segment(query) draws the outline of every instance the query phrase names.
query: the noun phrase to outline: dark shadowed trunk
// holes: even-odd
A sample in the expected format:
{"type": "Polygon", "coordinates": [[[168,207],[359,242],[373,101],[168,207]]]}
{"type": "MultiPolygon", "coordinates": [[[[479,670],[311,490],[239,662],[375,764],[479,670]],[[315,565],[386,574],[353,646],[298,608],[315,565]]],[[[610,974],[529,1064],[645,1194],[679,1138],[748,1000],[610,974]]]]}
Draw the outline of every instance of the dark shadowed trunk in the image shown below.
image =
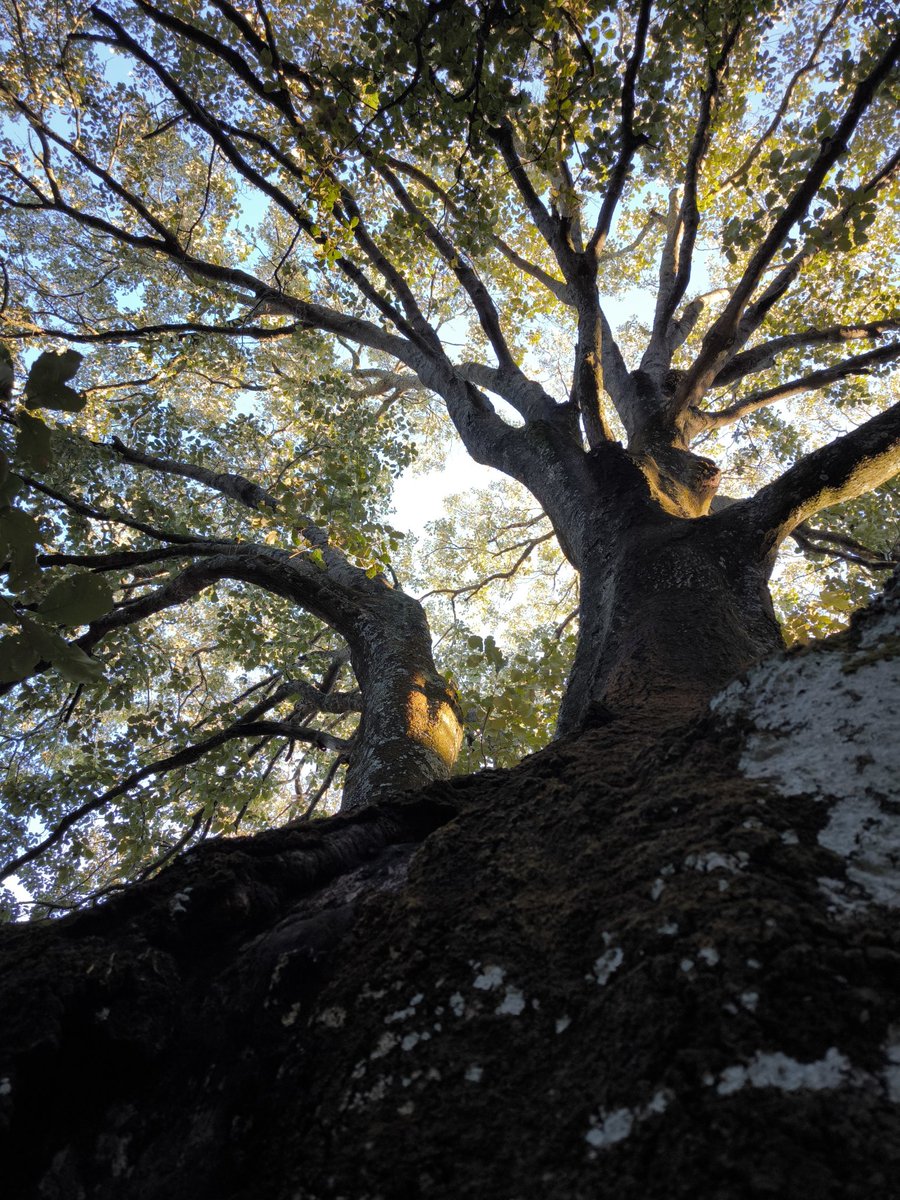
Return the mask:
{"type": "Polygon", "coordinates": [[[767,586],[771,565],[761,548],[761,536],[752,530],[741,536],[719,516],[691,515],[708,510],[718,473],[709,461],[676,450],[662,471],[657,457],[633,455],[608,442],[590,454],[597,478],[597,504],[585,522],[589,531],[581,558],[581,595],[578,645],[560,715],[559,734],[567,734],[615,714],[651,721],[657,728],[678,722],[701,710],[716,691],[765,655],[783,646],[767,586]]]}
{"type": "MultiPolygon", "coordinates": [[[[900,581],[844,635],[806,651],[768,660],[720,694],[709,716],[665,730],[608,713],[602,725],[558,741],[517,768],[447,782],[315,825],[205,844],[153,880],[70,919],[2,930],[0,1081],[4,1184],[10,1196],[142,1200],[406,1200],[415,1196],[451,1200],[742,1200],[746,1197],[894,1200],[899,1167],[900,1029],[898,1025],[900,838],[896,809],[900,704],[900,581]]],[[[672,636],[653,641],[650,602],[633,636],[661,675],[698,677],[672,636]]],[[[683,606],[684,638],[704,614],[683,606]]],[[[721,587],[703,543],[710,588],[721,587]]]]}

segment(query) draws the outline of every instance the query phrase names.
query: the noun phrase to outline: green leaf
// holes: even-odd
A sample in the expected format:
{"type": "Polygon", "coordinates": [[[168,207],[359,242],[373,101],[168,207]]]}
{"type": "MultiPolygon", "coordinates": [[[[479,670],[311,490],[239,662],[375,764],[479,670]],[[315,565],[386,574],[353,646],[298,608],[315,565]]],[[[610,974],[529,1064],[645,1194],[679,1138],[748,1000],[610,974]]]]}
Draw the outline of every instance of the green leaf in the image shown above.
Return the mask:
{"type": "Polygon", "coordinates": [[[0,514],[0,562],[7,560],[10,562],[9,585],[15,592],[27,586],[39,576],[36,560],[36,546],[39,536],[37,521],[30,514],[18,509],[11,509],[0,514]]]}
{"type": "Polygon", "coordinates": [[[90,657],[77,645],[67,642],[58,635],[30,618],[21,617],[24,634],[41,659],[48,661],[55,667],[66,680],[78,684],[93,683],[102,678],[103,672],[102,664],[90,657]]]}
{"type": "Polygon", "coordinates": [[[76,374],[83,359],[82,355],[72,349],[59,353],[49,351],[42,353],[32,366],[25,387],[26,404],[31,408],[46,408],[71,412],[79,412],[87,401],[85,395],[67,386],[67,382],[76,374]]]}
{"type": "Polygon", "coordinates": [[[62,625],[85,625],[112,609],[113,590],[105,579],[100,576],[86,573],[69,577],[54,585],[39,606],[38,611],[49,620],[62,625]]]}
{"type": "Polygon", "coordinates": [[[98,682],[103,679],[103,667],[101,663],[88,655],[77,646],[60,640],[61,647],[51,660],[53,665],[67,681],[77,684],[90,684],[98,682]]]}
{"type": "Polygon", "coordinates": [[[46,470],[52,463],[51,440],[51,431],[41,419],[21,409],[18,414],[19,430],[16,445],[16,458],[38,470],[46,470]]]}
{"type": "Polygon", "coordinates": [[[16,682],[26,677],[33,669],[41,657],[30,640],[21,634],[0,637],[0,682],[16,682]]]}

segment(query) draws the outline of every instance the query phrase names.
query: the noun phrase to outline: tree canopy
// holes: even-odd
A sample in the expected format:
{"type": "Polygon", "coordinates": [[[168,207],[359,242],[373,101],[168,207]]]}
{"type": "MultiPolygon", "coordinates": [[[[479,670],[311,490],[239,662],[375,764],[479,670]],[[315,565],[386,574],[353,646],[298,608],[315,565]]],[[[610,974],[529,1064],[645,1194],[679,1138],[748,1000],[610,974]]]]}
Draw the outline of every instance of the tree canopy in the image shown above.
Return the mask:
{"type": "Polygon", "coordinates": [[[766,570],[783,543],[775,591],[790,637],[827,633],[894,565],[898,542],[900,410],[891,368],[897,356],[897,22],[888,2],[494,3],[162,4],[139,0],[40,11],[2,0],[0,191],[3,279],[0,539],[6,564],[0,668],[6,700],[3,856],[45,914],[152,871],[201,837],[308,817],[334,801],[346,769],[351,796],[428,778],[435,771],[509,764],[550,738],[578,630],[576,590],[603,551],[590,488],[615,474],[605,449],[624,441],[660,512],[685,523],[718,520],[734,536],[752,525],[766,570]],[[499,481],[448,503],[445,515],[417,538],[397,530],[391,491],[402,472],[439,465],[452,436],[499,481]],[[412,767],[395,721],[415,722],[407,691],[391,693],[395,654],[419,681],[422,730],[412,767]]]}

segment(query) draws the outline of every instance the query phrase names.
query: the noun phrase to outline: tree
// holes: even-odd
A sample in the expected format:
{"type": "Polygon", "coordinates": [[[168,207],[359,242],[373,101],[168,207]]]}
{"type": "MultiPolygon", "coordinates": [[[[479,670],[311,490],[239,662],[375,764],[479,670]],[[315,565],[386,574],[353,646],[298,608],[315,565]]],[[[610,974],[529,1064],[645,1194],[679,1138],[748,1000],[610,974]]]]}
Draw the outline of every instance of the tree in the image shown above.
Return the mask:
{"type": "Polygon", "coordinates": [[[885,908],[895,902],[888,718],[896,707],[894,590],[838,641],[721,689],[784,646],[767,584],[784,540],[876,570],[891,569],[895,533],[877,522],[900,462],[900,413],[886,372],[900,351],[888,277],[898,154],[890,145],[900,38],[887,5],[566,4],[306,6],[163,6],[139,0],[83,13],[6,11],[4,170],[8,474],[1,527],[8,559],[6,682],[39,762],[14,766],[6,822],[18,845],[7,863],[52,909],[134,877],[144,880],[100,907],[8,937],[26,964],[12,979],[12,1131],[43,1127],[41,1153],[18,1171],[23,1185],[81,1193],[157,1195],[179,1177],[190,1195],[668,1195],[891,1194],[873,1148],[896,1160],[897,1051],[890,978],[898,951],[885,908]],[[564,688],[561,645],[544,635],[543,675],[478,631],[461,631],[475,673],[508,670],[509,693],[534,688],[534,723],[562,691],[555,744],[516,771],[447,782],[461,750],[467,697],[436,663],[423,606],[401,588],[385,490],[437,421],[435,396],[471,457],[515,481],[539,508],[509,514],[500,566],[438,583],[452,597],[508,574],[552,535],[579,581],[577,634],[564,688]],[[264,825],[284,784],[278,760],[298,742],[328,756],[294,772],[307,817],[346,762],[341,817],[186,848],[210,834],[264,825]],[[102,1061],[80,1121],[60,1099],[43,1115],[22,1079],[70,1082],[94,1056],[102,1061]],[[640,1151],[653,1144],[655,1165],[726,1136],[728,1149],[671,1181],[646,1175],[640,1151]],[[651,310],[616,332],[610,316],[617,293],[653,282],[651,310]],[[864,747],[848,780],[844,751],[825,754],[826,725],[838,717],[864,747]],[[575,349],[560,396],[540,360],[567,335],[575,349]],[[721,497],[715,455],[750,484],[750,495],[721,497]],[[191,605],[213,647],[182,622],[144,624],[191,605]],[[801,1131],[804,1184],[791,1183],[791,1129],[801,1131]],[[271,1007],[252,1037],[228,1022],[271,1007]],[[816,402],[785,420],[775,407],[798,395],[816,402]],[[170,773],[196,762],[208,767],[176,790],[170,773]],[[573,1026],[558,1069],[541,1055],[573,1026]],[[63,977],[62,1017],[40,998],[63,977]],[[853,1146],[841,1167],[829,1148],[839,1133],[853,1146]],[[381,1160],[395,1142],[403,1151],[393,1180],[381,1160]],[[786,758],[771,717],[795,732],[786,758]],[[167,753],[134,759],[165,734],[167,753]],[[74,716],[73,751],[55,744],[74,716]],[[143,1101],[129,1076],[148,1065],[143,1101]],[[594,1177],[612,1152],[616,1179],[594,1177]],[[70,412],[51,432],[41,412],[70,412]],[[237,774],[231,745],[250,744],[237,774]]]}

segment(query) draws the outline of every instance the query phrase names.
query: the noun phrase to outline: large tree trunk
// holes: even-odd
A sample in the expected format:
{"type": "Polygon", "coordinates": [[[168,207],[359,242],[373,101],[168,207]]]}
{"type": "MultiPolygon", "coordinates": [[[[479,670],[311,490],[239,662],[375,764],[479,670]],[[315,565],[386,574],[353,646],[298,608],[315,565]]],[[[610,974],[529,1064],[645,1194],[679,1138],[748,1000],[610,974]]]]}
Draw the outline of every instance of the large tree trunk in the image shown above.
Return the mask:
{"type": "MultiPolygon", "coordinates": [[[[783,646],[767,585],[772,562],[750,530],[741,538],[714,517],[689,515],[692,495],[704,488],[677,487],[670,471],[665,481],[667,510],[660,502],[658,460],[638,459],[615,444],[606,444],[593,454],[599,492],[588,524],[596,528],[582,556],[578,646],[559,717],[559,735],[568,735],[618,714],[659,728],[674,725],[703,710],[713,694],[747,668],[783,646]]],[[[695,473],[696,465],[709,462],[680,451],[679,474],[695,473]]],[[[709,504],[708,498],[694,500],[698,511],[709,504]]]]}
{"type": "Polygon", "coordinates": [[[515,769],[431,785],[417,793],[308,827],[204,845],[158,877],[83,915],[3,932],[0,1106],[6,1139],[1,1178],[10,1197],[272,1200],[381,1197],[651,1199],[810,1196],[896,1198],[900,1153],[900,942],[894,909],[900,902],[900,825],[896,814],[900,709],[900,582],[892,591],[844,635],[813,649],[768,660],[719,696],[710,715],[662,733],[620,718],[558,742],[515,769]]]}

